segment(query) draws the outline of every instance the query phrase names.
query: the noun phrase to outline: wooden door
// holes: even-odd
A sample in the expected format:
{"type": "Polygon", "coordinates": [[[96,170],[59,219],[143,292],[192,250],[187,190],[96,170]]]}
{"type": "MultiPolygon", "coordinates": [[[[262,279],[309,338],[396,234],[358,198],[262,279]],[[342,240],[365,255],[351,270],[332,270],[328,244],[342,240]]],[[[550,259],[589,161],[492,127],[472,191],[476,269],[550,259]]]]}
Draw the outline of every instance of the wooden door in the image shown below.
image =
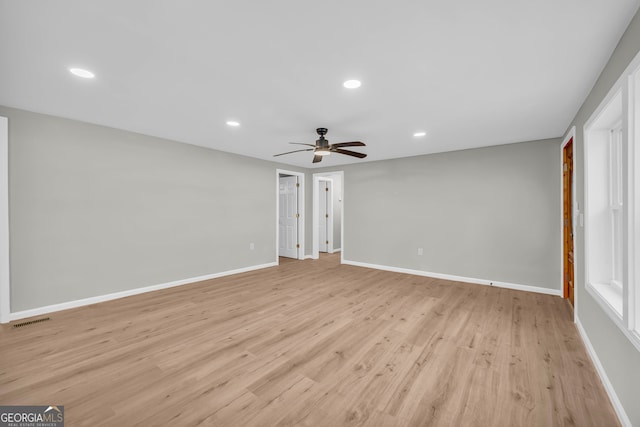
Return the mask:
{"type": "Polygon", "coordinates": [[[279,256],[294,258],[298,258],[299,243],[298,240],[298,221],[299,217],[298,210],[298,176],[283,176],[279,178],[279,256]]]}
{"type": "Polygon", "coordinates": [[[564,297],[568,299],[571,304],[574,305],[574,269],[573,220],[573,138],[568,142],[563,149],[563,245],[564,249],[563,254],[564,297]]]}

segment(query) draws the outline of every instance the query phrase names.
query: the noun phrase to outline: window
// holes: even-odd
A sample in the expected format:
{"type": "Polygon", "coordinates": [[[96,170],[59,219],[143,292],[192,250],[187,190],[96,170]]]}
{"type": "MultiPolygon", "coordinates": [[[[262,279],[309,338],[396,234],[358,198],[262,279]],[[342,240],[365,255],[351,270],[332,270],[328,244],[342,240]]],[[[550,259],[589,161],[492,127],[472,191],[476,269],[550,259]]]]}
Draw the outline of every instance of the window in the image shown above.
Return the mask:
{"type": "Polygon", "coordinates": [[[620,293],[622,293],[624,248],[623,241],[624,236],[623,232],[623,191],[622,136],[622,127],[619,125],[610,130],[609,141],[609,163],[608,167],[610,188],[609,190],[611,223],[612,261],[611,284],[616,287],[620,293]]]}
{"type": "Polygon", "coordinates": [[[631,254],[633,262],[631,266],[631,275],[630,280],[633,284],[629,289],[629,326],[633,330],[636,337],[640,340],[640,66],[638,66],[633,73],[629,80],[630,90],[630,121],[631,123],[629,136],[630,140],[630,147],[629,156],[631,165],[630,184],[629,194],[631,195],[630,200],[631,208],[633,213],[629,221],[631,234],[630,238],[631,254]]]}
{"type": "Polygon", "coordinates": [[[622,187],[623,167],[622,154],[624,135],[622,91],[618,91],[598,112],[594,120],[590,120],[585,128],[586,184],[586,224],[587,288],[605,304],[605,308],[621,321],[624,315],[623,300],[625,282],[624,277],[624,246],[623,242],[624,232],[624,201],[622,187]]]}
{"type": "Polygon", "coordinates": [[[640,55],[639,53],[584,126],[585,172],[585,267],[586,289],[640,351],[640,277],[640,55]]]}

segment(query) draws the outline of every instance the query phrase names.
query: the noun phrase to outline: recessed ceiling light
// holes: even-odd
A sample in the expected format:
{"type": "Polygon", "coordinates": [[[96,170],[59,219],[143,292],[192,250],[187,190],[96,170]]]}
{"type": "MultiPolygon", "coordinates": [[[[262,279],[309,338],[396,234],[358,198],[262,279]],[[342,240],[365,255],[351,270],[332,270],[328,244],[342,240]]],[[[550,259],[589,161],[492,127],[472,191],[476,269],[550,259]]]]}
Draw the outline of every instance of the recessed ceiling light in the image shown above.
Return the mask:
{"type": "Polygon", "coordinates": [[[426,132],[422,131],[418,132],[416,132],[412,135],[415,137],[422,137],[426,135],[426,132]]]}
{"type": "Polygon", "coordinates": [[[348,80],[343,83],[344,88],[353,89],[358,88],[360,87],[362,83],[358,80],[348,80]]]}
{"type": "Polygon", "coordinates": [[[80,68],[69,68],[69,71],[76,76],[83,78],[90,79],[91,79],[95,77],[94,73],[88,70],[80,68]]]}
{"type": "Polygon", "coordinates": [[[233,120],[228,120],[226,123],[227,125],[232,127],[236,127],[240,126],[240,122],[233,120]]]}

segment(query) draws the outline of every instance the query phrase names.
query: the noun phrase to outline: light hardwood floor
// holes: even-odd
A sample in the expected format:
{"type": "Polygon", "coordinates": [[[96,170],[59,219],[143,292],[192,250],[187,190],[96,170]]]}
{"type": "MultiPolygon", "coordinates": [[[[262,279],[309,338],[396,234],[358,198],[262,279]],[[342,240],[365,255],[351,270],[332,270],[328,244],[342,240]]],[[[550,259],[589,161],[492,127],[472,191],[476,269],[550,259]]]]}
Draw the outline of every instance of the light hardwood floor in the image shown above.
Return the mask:
{"type": "Polygon", "coordinates": [[[618,426],[618,421],[571,319],[571,308],[565,300],[556,297],[339,265],[338,254],[305,261],[281,260],[280,266],[52,314],[50,321],[19,328],[4,325],[0,331],[0,404],[64,405],[67,425],[147,426],[186,426],[190,425],[245,426],[301,425],[306,426],[618,426]]]}

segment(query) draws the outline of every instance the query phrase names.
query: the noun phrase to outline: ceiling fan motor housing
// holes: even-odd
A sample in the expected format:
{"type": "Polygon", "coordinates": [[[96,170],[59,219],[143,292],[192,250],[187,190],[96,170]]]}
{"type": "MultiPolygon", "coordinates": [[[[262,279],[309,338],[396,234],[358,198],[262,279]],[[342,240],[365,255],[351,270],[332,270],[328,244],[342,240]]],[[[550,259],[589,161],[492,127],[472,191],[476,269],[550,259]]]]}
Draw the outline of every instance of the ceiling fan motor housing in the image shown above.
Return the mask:
{"type": "Polygon", "coordinates": [[[328,129],[326,128],[317,128],[316,131],[320,137],[316,142],[316,151],[320,150],[321,151],[328,151],[329,149],[329,141],[324,138],[324,135],[327,133],[328,129]]]}
{"type": "Polygon", "coordinates": [[[329,141],[327,140],[322,136],[321,135],[320,139],[316,140],[316,148],[320,148],[324,149],[324,148],[328,149],[329,147],[329,141]]]}

